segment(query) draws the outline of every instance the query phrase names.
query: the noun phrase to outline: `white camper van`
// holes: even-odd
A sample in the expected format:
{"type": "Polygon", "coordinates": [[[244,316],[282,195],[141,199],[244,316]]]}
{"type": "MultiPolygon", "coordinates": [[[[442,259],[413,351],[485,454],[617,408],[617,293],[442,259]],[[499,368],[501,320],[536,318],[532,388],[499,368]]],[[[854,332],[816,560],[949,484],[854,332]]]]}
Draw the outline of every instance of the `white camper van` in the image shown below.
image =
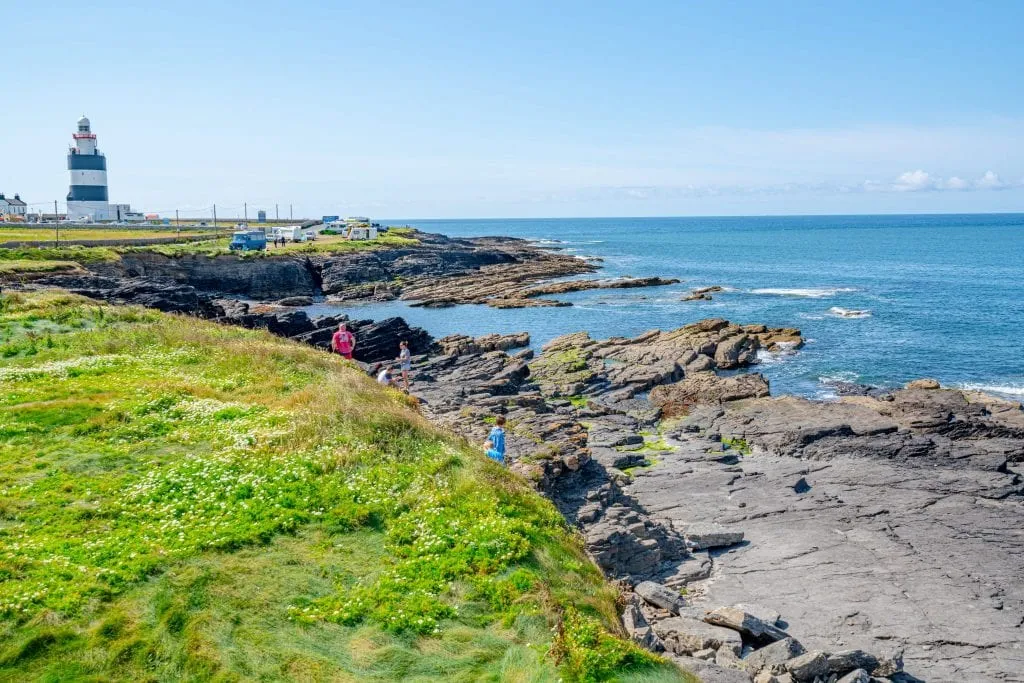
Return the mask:
{"type": "Polygon", "coordinates": [[[303,241],[303,235],[301,226],[280,226],[272,228],[272,238],[276,238],[279,239],[283,237],[286,241],[293,242],[298,242],[303,241]]]}

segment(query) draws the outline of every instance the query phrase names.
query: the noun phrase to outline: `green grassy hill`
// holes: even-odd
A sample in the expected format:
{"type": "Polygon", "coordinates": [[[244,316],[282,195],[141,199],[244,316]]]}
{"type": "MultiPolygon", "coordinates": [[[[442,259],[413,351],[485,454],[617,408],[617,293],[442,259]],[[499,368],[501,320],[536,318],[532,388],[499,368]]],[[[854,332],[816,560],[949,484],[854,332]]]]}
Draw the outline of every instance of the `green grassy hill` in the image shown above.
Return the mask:
{"type": "Polygon", "coordinates": [[[383,388],[335,357],[261,333],[126,307],[110,307],[57,291],[0,297],[0,680],[296,680],[367,681],[382,680],[523,681],[578,680],[683,681],[678,671],[618,637],[615,596],[550,503],[464,443],[429,426],[401,394],[383,388]]]}

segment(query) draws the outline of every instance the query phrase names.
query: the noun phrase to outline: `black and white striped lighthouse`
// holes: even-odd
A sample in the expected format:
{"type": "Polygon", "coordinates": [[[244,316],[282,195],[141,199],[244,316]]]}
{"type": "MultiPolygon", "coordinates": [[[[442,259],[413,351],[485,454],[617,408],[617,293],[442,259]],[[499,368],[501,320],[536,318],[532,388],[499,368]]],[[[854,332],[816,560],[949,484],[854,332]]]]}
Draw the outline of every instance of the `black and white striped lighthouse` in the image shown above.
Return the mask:
{"type": "Polygon", "coordinates": [[[106,157],[98,150],[96,134],[92,133],[89,119],[84,116],[77,121],[77,130],[73,135],[75,143],[68,152],[68,167],[70,174],[70,190],[67,196],[67,219],[72,220],[80,220],[84,218],[97,221],[110,219],[110,213],[106,169],[106,157]]]}

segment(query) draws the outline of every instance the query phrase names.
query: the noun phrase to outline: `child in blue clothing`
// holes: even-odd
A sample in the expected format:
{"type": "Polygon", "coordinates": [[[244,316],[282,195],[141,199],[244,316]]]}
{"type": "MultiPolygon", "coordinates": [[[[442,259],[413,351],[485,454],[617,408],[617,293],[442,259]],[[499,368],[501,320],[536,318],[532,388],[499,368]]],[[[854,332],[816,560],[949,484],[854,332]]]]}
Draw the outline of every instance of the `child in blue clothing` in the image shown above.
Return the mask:
{"type": "Polygon", "coordinates": [[[504,456],[495,448],[493,443],[490,439],[485,442],[485,452],[488,457],[502,465],[505,464],[504,456]]]}
{"type": "Polygon", "coordinates": [[[504,431],[505,420],[504,416],[498,415],[495,419],[495,425],[488,436],[488,440],[492,445],[493,449],[499,453],[501,457],[501,461],[504,462],[506,448],[505,447],[505,429],[504,431]]]}

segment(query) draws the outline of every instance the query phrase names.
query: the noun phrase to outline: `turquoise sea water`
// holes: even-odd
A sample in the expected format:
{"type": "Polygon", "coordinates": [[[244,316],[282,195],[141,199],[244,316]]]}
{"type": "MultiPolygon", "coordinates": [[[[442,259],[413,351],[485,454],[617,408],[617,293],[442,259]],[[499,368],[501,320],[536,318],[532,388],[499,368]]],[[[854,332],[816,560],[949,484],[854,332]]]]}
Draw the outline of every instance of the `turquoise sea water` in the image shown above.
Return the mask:
{"type": "Polygon", "coordinates": [[[391,221],[453,236],[505,235],[534,239],[576,255],[604,258],[602,275],[658,275],[683,279],[680,285],[643,289],[580,292],[562,297],[574,307],[498,311],[477,305],[438,310],[414,308],[400,302],[344,308],[360,319],[398,315],[438,336],[458,332],[474,335],[492,332],[530,331],[535,347],[563,333],[587,329],[594,337],[632,336],[652,328],[670,329],[706,317],[800,328],[809,342],[799,354],[764,357],[761,370],[771,380],[773,392],[826,397],[831,393],[823,380],[838,379],[890,386],[918,377],[935,377],[945,384],[980,388],[1024,399],[1024,214],[970,215],[841,216],[391,221]],[[692,288],[712,285],[728,287],[710,302],[683,302],[679,299],[692,288]],[[844,317],[841,309],[866,312],[858,317],[844,317]]]}

